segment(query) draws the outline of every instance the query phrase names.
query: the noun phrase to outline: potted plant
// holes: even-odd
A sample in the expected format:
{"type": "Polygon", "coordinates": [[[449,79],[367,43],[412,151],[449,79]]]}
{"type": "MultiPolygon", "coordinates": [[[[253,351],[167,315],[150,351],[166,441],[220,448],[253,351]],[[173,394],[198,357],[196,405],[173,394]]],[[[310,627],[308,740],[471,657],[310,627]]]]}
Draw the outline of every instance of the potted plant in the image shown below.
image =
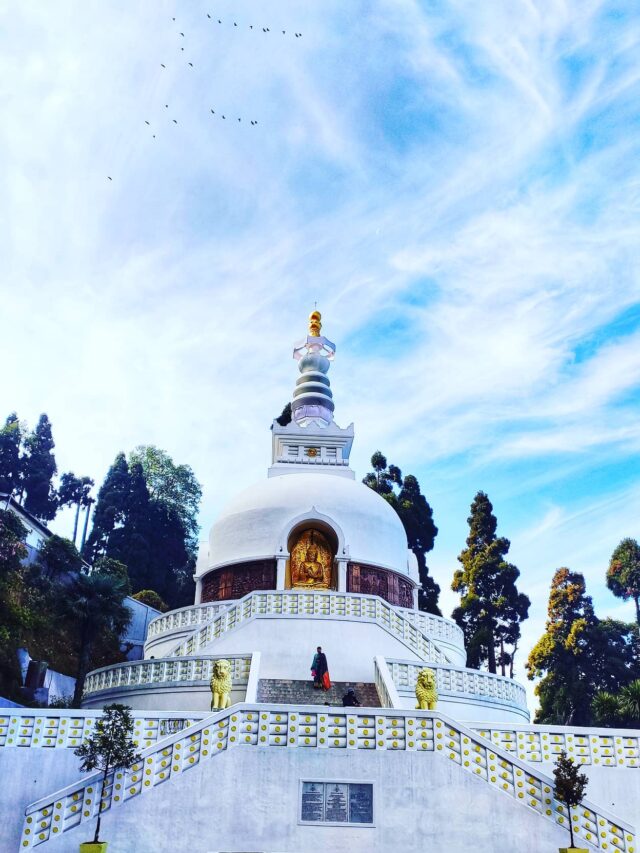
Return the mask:
{"type": "Polygon", "coordinates": [[[588,778],[584,773],[580,773],[578,767],[564,750],[558,757],[554,769],[555,784],[554,789],[554,797],[567,806],[569,822],[570,842],[570,848],[560,848],[560,853],[588,853],[587,849],[574,847],[573,823],[571,811],[573,807],[579,806],[582,801],[588,782],[588,778]]]}
{"type": "Polygon", "coordinates": [[[97,823],[93,841],[80,843],[80,853],[106,853],[108,843],[99,841],[99,835],[104,795],[108,774],[118,769],[127,769],[142,760],[132,739],[133,729],[133,720],[128,707],[120,704],[112,704],[104,707],[102,717],[97,720],[93,733],[75,750],[75,754],[82,759],[80,769],[84,772],[96,770],[102,771],[102,776],[97,823]]]}

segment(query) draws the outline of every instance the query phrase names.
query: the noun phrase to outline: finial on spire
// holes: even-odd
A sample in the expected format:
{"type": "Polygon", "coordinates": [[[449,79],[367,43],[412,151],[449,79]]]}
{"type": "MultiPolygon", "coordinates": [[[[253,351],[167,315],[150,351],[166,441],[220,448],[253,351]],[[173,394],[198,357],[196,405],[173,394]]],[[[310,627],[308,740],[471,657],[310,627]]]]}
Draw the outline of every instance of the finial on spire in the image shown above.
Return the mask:
{"type": "Polygon", "coordinates": [[[315,309],[309,316],[309,335],[313,337],[320,337],[321,327],[322,329],[321,317],[321,313],[315,309]]]}
{"type": "Polygon", "coordinates": [[[321,313],[315,309],[309,316],[309,333],[307,338],[295,343],[293,355],[298,362],[301,375],[296,384],[292,402],[292,418],[300,426],[328,426],[332,421],[334,407],[329,381],[326,375],[335,352],[335,345],[321,334],[321,313]]]}

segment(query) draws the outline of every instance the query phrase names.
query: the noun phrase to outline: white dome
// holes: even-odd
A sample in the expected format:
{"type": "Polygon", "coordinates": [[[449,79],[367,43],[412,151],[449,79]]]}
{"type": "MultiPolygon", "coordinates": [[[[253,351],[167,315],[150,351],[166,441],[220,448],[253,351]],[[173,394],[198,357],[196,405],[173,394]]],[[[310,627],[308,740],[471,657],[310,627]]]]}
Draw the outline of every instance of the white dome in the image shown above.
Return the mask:
{"type": "Polygon", "coordinates": [[[333,474],[304,472],[271,477],[246,489],[227,505],[210,531],[208,569],[231,563],[287,554],[287,539],[292,528],[305,520],[315,518],[328,524],[335,530],[339,543],[338,557],[344,557],[356,562],[387,568],[409,575],[407,540],[403,525],[396,512],[382,497],[360,482],[333,474]]]}

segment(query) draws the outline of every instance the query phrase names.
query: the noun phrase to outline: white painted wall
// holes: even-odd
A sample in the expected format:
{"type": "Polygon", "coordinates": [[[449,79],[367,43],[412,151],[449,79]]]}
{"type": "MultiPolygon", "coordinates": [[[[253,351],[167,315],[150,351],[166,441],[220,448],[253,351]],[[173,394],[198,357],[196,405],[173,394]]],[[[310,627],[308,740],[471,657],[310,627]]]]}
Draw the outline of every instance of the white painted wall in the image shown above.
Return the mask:
{"type": "Polygon", "coordinates": [[[239,649],[260,649],[262,653],[260,678],[301,680],[310,679],[310,667],[316,648],[319,644],[327,656],[330,676],[335,681],[374,682],[374,656],[395,657],[419,661],[410,649],[378,625],[361,621],[299,617],[291,618],[264,616],[240,625],[198,652],[205,654],[234,654],[239,649]]]}
{"type": "MultiPolygon", "coordinates": [[[[194,681],[192,682],[165,682],[160,685],[137,685],[133,687],[115,687],[90,696],[83,700],[83,708],[92,709],[99,709],[114,702],[125,704],[137,711],[210,712],[211,692],[208,682],[194,681]]],[[[246,685],[232,687],[231,699],[232,704],[245,701],[246,693],[246,685]]]]}
{"type": "MultiPolygon", "coordinates": [[[[420,754],[286,749],[276,750],[239,747],[162,784],[151,792],[117,807],[102,818],[103,835],[113,853],[153,853],[160,851],[211,853],[215,851],[263,851],[267,853],[388,853],[428,851],[435,853],[502,853],[507,849],[525,853],[553,853],[568,843],[568,833],[435,753],[420,754]],[[374,782],[376,828],[303,826],[298,824],[298,792],[300,779],[370,781],[374,782]]],[[[77,853],[79,842],[90,838],[93,822],[48,843],[45,850],[54,853],[77,853]]],[[[18,805],[13,794],[5,849],[17,852],[21,825],[18,805]]],[[[20,783],[29,786],[30,780],[22,768],[20,783]]],[[[16,766],[18,750],[10,751],[16,766]]]]}

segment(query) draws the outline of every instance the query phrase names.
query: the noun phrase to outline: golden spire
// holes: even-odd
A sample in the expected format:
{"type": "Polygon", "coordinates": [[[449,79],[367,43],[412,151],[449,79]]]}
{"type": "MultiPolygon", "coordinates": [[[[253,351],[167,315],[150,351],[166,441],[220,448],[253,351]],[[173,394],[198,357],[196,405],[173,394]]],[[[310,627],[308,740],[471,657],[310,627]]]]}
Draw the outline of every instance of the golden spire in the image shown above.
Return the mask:
{"type": "Polygon", "coordinates": [[[315,309],[309,316],[309,335],[313,337],[319,337],[321,330],[321,313],[315,309]]]}

